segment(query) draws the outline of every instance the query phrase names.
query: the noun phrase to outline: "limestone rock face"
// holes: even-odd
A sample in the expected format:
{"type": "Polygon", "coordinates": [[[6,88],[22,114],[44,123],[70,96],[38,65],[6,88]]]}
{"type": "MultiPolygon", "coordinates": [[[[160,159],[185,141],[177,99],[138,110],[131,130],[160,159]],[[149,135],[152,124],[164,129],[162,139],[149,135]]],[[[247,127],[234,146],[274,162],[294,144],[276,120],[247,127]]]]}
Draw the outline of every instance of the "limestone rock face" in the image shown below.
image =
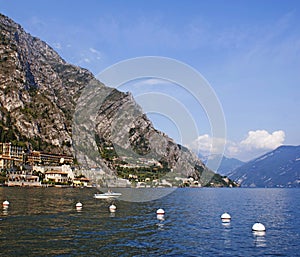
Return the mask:
{"type": "Polygon", "coordinates": [[[24,31],[20,26],[1,14],[0,17],[0,116],[2,119],[0,124],[2,141],[9,140],[25,141],[29,139],[34,148],[38,147],[46,151],[71,154],[73,149],[71,147],[72,141],[71,135],[72,131],[72,116],[74,111],[76,100],[80,91],[93,77],[92,73],[78,67],[68,64],[49,46],[45,42],[33,37],[24,31]]]}
{"type": "Polygon", "coordinates": [[[178,176],[191,177],[201,184],[206,184],[204,174],[211,179],[214,175],[197,157],[187,149],[177,144],[165,134],[155,129],[150,121],[135,102],[131,94],[117,91],[104,85],[99,81],[87,70],[67,63],[47,44],[25,32],[20,26],[5,16],[0,14],[0,125],[1,141],[23,142],[30,148],[55,153],[61,153],[73,155],[77,158],[79,163],[86,166],[98,166],[113,173],[119,172],[124,175],[127,167],[143,168],[156,173],[161,172],[167,177],[169,172],[174,177],[178,176]]]}

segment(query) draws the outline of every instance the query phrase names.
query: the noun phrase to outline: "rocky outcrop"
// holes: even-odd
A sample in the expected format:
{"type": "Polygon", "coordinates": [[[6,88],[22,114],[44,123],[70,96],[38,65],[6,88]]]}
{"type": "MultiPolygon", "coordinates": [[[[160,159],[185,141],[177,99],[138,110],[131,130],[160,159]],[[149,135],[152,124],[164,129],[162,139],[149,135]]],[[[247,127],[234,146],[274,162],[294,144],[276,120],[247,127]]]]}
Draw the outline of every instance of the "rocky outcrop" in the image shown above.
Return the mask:
{"type": "MultiPolygon", "coordinates": [[[[10,141],[23,142],[34,149],[58,153],[70,154],[75,155],[81,165],[90,166],[100,166],[106,170],[124,175],[126,170],[136,170],[141,168],[159,175],[178,177],[191,177],[205,186],[215,175],[192,153],[187,149],[177,144],[165,134],[155,129],[141,109],[136,103],[130,93],[123,93],[102,84],[88,71],[65,62],[49,45],[25,32],[20,26],[5,16],[0,15],[0,123],[1,141],[10,141]]],[[[220,179],[220,185],[229,185],[225,180],[220,179]]]]}
{"type": "Polygon", "coordinates": [[[1,140],[14,139],[20,141],[28,139],[35,148],[38,147],[48,151],[61,152],[72,154],[71,146],[72,142],[71,134],[72,130],[72,116],[74,111],[76,99],[81,90],[94,76],[88,71],[66,63],[51,47],[44,42],[28,34],[17,24],[1,14],[0,19],[0,57],[0,111],[2,136],[1,140]],[[10,129],[10,132],[4,133],[10,129]]]}

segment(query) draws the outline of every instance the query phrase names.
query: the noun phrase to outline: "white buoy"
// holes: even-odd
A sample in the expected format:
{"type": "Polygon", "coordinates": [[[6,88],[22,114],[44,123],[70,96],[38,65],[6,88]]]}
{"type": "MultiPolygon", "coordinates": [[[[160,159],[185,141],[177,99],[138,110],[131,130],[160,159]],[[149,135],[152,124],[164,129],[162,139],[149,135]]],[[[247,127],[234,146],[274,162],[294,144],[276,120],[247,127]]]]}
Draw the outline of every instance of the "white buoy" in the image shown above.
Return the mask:
{"type": "Polygon", "coordinates": [[[265,232],[266,230],[265,226],[261,223],[255,223],[252,227],[252,231],[259,232],[265,232]]]}
{"type": "Polygon", "coordinates": [[[3,203],[3,207],[8,207],[10,203],[8,202],[10,201],[5,200],[3,203]]]}
{"type": "Polygon", "coordinates": [[[158,215],[164,215],[165,213],[164,209],[161,208],[157,210],[156,213],[158,215]]]}
{"type": "Polygon", "coordinates": [[[231,221],[231,217],[230,214],[229,214],[226,212],[222,214],[221,217],[222,222],[227,223],[231,221]]]}
{"type": "Polygon", "coordinates": [[[112,213],[116,212],[116,208],[117,209],[115,205],[113,204],[109,206],[109,211],[112,213]]]}
{"type": "Polygon", "coordinates": [[[76,208],[77,210],[81,210],[83,206],[84,205],[80,202],[76,203],[76,208]]]}

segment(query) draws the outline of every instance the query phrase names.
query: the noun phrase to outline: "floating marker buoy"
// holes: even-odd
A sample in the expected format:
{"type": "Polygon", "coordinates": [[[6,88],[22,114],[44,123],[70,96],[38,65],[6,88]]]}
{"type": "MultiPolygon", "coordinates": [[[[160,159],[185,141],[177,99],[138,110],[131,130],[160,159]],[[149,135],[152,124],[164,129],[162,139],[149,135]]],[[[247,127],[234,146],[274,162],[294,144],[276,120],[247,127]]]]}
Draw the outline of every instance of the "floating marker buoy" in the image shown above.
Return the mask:
{"type": "Polygon", "coordinates": [[[265,226],[261,223],[255,223],[252,227],[252,231],[259,232],[265,232],[266,230],[265,226]]]}
{"type": "Polygon", "coordinates": [[[161,208],[157,210],[156,213],[158,215],[164,215],[165,213],[164,209],[161,208]]]}
{"type": "Polygon", "coordinates": [[[109,211],[113,213],[116,211],[116,206],[112,204],[112,205],[109,206],[109,211]]]}
{"type": "Polygon", "coordinates": [[[222,222],[227,223],[225,222],[230,222],[231,220],[231,216],[226,212],[222,214],[221,217],[222,222]]]}
{"type": "Polygon", "coordinates": [[[8,202],[10,201],[5,200],[3,203],[3,207],[8,207],[10,203],[8,202]]]}
{"type": "Polygon", "coordinates": [[[82,209],[82,205],[83,207],[82,203],[78,202],[77,204],[76,202],[76,209],[82,209]]]}

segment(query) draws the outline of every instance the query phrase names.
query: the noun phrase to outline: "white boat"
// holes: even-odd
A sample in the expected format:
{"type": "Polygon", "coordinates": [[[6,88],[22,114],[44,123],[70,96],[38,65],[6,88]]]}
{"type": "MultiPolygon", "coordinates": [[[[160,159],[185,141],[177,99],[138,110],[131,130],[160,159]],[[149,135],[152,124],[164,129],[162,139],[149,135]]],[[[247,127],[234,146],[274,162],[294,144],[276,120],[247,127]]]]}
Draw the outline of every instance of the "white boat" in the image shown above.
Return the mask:
{"type": "Polygon", "coordinates": [[[121,196],[122,194],[120,193],[108,191],[109,192],[103,193],[98,193],[94,194],[94,198],[99,199],[104,199],[117,198],[121,196]]]}

